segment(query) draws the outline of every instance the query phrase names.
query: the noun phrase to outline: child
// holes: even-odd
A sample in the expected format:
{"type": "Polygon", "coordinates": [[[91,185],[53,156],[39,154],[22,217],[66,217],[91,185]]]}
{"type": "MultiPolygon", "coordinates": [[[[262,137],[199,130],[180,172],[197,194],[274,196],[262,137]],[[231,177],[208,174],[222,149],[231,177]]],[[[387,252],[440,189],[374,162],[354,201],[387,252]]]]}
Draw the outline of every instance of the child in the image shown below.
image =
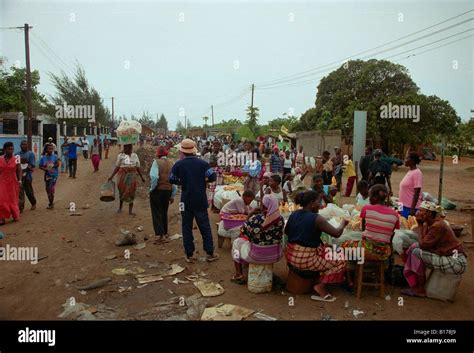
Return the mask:
{"type": "Polygon", "coordinates": [[[59,163],[57,155],[53,154],[54,149],[52,145],[46,145],[46,153],[41,159],[39,164],[39,168],[45,171],[44,180],[49,202],[47,209],[54,209],[54,197],[55,187],[58,176],[58,171],[59,163]]]}
{"type": "Polygon", "coordinates": [[[343,167],[345,174],[347,178],[347,183],[346,188],[345,197],[350,197],[351,195],[354,183],[356,180],[356,172],[355,172],[352,160],[350,158],[345,161],[344,162],[344,167],[343,167]]]}
{"type": "Polygon", "coordinates": [[[369,195],[369,185],[367,181],[366,180],[362,180],[358,182],[357,187],[358,193],[356,197],[356,203],[359,208],[363,207],[362,206],[370,204],[369,195]]]}
{"type": "Polygon", "coordinates": [[[337,186],[331,185],[329,188],[329,193],[332,197],[332,203],[337,204],[335,205],[340,206],[339,197],[338,198],[337,193],[338,191],[337,186]]]}

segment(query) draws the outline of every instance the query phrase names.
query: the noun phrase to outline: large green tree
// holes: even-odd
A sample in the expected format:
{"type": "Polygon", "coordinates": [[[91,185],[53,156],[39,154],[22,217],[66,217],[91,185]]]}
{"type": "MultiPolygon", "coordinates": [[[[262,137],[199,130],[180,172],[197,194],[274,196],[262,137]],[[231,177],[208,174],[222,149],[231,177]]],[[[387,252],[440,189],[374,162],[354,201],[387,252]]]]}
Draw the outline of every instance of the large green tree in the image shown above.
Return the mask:
{"type": "Polygon", "coordinates": [[[384,60],[373,59],[368,61],[357,60],[349,62],[322,79],[318,87],[316,96],[315,107],[304,113],[301,117],[298,129],[324,130],[329,129],[341,129],[344,135],[353,135],[353,114],[355,110],[367,111],[368,116],[367,125],[367,138],[382,140],[384,144],[384,148],[388,153],[391,148],[407,143],[419,143],[432,141],[433,136],[441,134],[447,134],[455,128],[460,119],[448,102],[436,96],[426,96],[420,93],[419,88],[411,78],[406,68],[401,65],[384,60]],[[420,118],[418,122],[413,119],[381,119],[381,107],[390,105],[420,106],[420,118]]]}
{"type": "MultiPolygon", "coordinates": [[[[94,87],[90,85],[86,77],[85,70],[77,63],[75,75],[72,78],[66,75],[66,73],[62,72],[58,75],[51,73],[50,74],[51,81],[56,90],[56,95],[51,97],[51,100],[55,106],[67,104],[68,105],[86,105],[95,107],[95,122],[108,126],[111,122],[111,115],[109,109],[105,106],[102,98],[99,93],[94,87]]],[[[87,120],[83,119],[68,119],[68,121],[79,126],[87,126],[87,120]]],[[[54,118],[55,112],[51,111],[50,113],[54,118]]]]}
{"type": "MultiPolygon", "coordinates": [[[[26,107],[26,83],[25,76],[26,72],[24,68],[11,67],[9,71],[4,65],[6,64],[6,59],[0,60],[0,112],[22,112],[25,116],[27,112],[26,107]]],[[[40,73],[35,69],[31,74],[32,88],[32,104],[33,112],[42,112],[47,109],[48,102],[45,96],[38,91],[38,86],[40,82],[40,73]]]]}
{"type": "Polygon", "coordinates": [[[248,106],[246,110],[247,117],[246,124],[249,128],[254,134],[254,135],[258,135],[258,126],[259,108],[257,107],[248,106]]]}
{"type": "Polygon", "coordinates": [[[161,114],[159,119],[156,124],[156,128],[160,128],[166,130],[164,131],[168,131],[168,123],[166,118],[164,114],[161,114]]]}

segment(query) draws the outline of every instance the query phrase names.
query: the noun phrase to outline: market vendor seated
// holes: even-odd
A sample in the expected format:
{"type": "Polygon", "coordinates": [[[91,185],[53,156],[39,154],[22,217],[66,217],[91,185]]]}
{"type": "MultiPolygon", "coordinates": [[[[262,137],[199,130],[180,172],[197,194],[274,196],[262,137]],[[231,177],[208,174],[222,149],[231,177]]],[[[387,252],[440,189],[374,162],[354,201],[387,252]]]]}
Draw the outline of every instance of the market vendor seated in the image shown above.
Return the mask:
{"type": "Polygon", "coordinates": [[[333,203],[333,197],[329,191],[329,185],[323,185],[323,176],[320,174],[315,174],[313,177],[313,183],[312,190],[316,192],[320,197],[321,199],[321,203],[320,201],[321,208],[326,206],[329,203],[333,203]]]}
{"type": "Polygon", "coordinates": [[[242,214],[249,215],[253,209],[250,205],[253,200],[254,200],[255,196],[253,192],[248,190],[242,193],[242,197],[233,200],[226,203],[221,210],[220,215],[221,220],[219,224],[218,233],[219,236],[235,238],[239,236],[240,232],[240,226],[233,228],[226,228],[222,219],[228,215],[237,214],[242,214]]]}
{"type": "Polygon", "coordinates": [[[317,295],[313,295],[311,299],[319,301],[332,302],[337,299],[326,291],[326,284],[343,282],[345,276],[346,264],[345,260],[334,257],[327,258],[328,252],[330,248],[325,246],[321,239],[322,231],[333,237],[337,238],[341,236],[345,227],[348,223],[348,220],[343,220],[339,227],[335,228],[323,217],[318,214],[318,210],[320,205],[320,194],[312,190],[299,193],[295,199],[295,203],[303,207],[292,213],[286,225],[285,232],[288,237],[288,243],[286,253],[286,257],[288,264],[299,270],[320,272],[319,283],[313,287],[317,295]]]}
{"type": "Polygon", "coordinates": [[[242,226],[240,237],[234,240],[232,248],[232,253],[235,269],[235,274],[231,280],[233,283],[244,284],[246,281],[243,274],[243,264],[249,263],[266,264],[271,264],[279,261],[283,254],[281,242],[283,237],[284,219],[280,214],[277,200],[271,195],[265,195],[262,200],[261,209],[254,212],[242,226]]]}
{"type": "Polygon", "coordinates": [[[284,184],[283,188],[289,197],[293,200],[295,200],[294,199],[298,193],[306,190],[306,188],[304,184],[304,179],[307,174],[307,170],[305,167],[304,173],[302,168],[300,167],[296,167],[295,170],[295,175],[291,174],[287,176],[287,180],[284,184]]]}
{"type": "Polygon", "coordinates": [[[269,186],[270,187],[265,190],[265,194],[270,194],[277,200],[279,204],[282,202],[288,202],[288,199],[286,191],[281,187],[281,183],[282,181],[281,176],[277,174],[273,174],[270,178],[269,182],[269,186]]]}
{"type": "Polygon", "coordinates": [[[444,215],[442,207],[427,201],[423,201],[416,214],[416,217],[421,229],[419,242],[415,243],[407,250],[406,257],[407,258],[404,270],[404,275],[410,287],[401,291],[401,294],[405,295],[421,297],[426,297],[425,285],[426,281],[425,269],[427,268],[439,271],[443,273],[461,275],[467,270],[467,254],[462,244],[456,237],[452,229],[443,219],[444,215]]]}

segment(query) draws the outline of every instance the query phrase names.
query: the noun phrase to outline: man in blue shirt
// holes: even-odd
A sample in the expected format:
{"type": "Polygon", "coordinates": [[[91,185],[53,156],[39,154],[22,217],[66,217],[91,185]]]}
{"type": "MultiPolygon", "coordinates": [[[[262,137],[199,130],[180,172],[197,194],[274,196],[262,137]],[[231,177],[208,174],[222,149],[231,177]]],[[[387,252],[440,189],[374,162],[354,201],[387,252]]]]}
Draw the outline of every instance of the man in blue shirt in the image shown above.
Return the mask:
{"type": "Polygon", "coordinates": [[[204,250],[207,254],[207,261],[211,262],[217,260],[219,256],[214,253],[214,248],[212,234],[207,210],[209,206],[206,193],[206,183],[213,182],[218,178],[213,168],[206,162],[196,157],[197,151],[195,141],[188,139],[184,139],[181,143],[180,151],[184,154],[185,158],[175,163],[170,173],[169,180],[171,184],[181,185],[182,189],[181,200],[179,207],[182,217],[182,223],[183,243],[187,262],[194,262],[193,254],[195,249],[194,244],[194,239],[192,231],[194,218],[195,218],[203,239],[203,246],[204,250]]]}
{"type": "Polygon", "coordinates": [[[31,204],[31,210],[34,210],[36,207],[36,200],[33,189],[32,184],[32,173],[35,167],[35,156],[33,152],[28,150],[28,145],[26,139],[20,143],[21,151],[15,155],[19,156],[22,170],[22,179],[20,191],[19,202],[19,208],[21,213],[23,212],[25,203],[25,192],[28,199],[31,204]]]}
{"type": "Polygon", "coordinates": [[[76,142],[76,137],[74,137],[69,141],[64,143],[62,147],[68,146],[68,151],[69,173],[69,178],[76,178],[77,164],[77,147],[84,147],[84,145],[76,142]]]}

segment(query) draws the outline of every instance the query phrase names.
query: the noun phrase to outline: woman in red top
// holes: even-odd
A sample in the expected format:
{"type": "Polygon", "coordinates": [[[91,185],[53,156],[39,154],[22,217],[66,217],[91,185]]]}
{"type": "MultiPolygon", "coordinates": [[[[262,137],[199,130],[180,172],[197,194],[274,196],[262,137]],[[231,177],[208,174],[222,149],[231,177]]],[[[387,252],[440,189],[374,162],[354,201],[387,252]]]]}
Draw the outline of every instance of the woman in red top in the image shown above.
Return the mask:
{"type": "Polygon", "coordinates": [[[0,157],[0,225],[5,224],[5,220],[12,217],[14,221],[18,221],[20,213],[19,208],[19,193],[22,174],[21,167],[19,159],[13,156],[13,142],[6,142],[3,147],[4,155],[0,157]]]}

